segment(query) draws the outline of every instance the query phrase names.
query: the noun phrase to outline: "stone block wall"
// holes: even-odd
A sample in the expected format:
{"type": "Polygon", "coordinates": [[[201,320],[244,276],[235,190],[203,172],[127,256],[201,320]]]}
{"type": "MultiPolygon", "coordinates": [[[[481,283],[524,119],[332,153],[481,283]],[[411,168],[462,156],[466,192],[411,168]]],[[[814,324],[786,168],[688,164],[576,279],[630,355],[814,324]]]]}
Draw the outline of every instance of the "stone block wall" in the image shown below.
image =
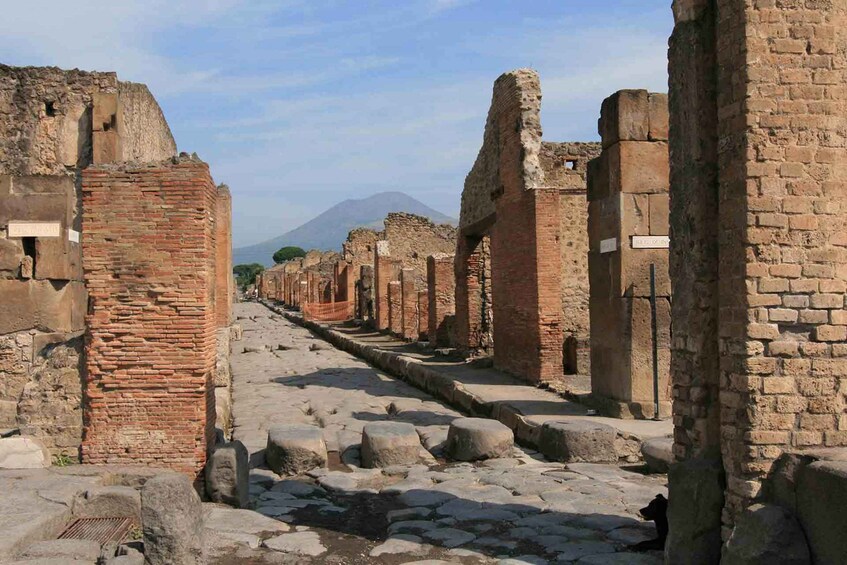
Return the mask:
{"type": "Polygon", "coordinates": [[[374,267],[374,252],[376,243],[380,238],[380,234],[373,230],[365,228],[357,228],[349,232],[347,239],[343,244],[342,258],[350,264],[350,279],[347,284],[352,286],[353,292],[350,299],[355,302],[354,306],[355,316],[363,320],[369,320],[367,303],[362,301],[361,278],[362,268],[366,266],[374,267]]]}
{"type": "MultiPolygon", "coordinates": [[[[683,556],[698,540],[674,533],[694,511],[718,533],[709,538],[719,551],[721,528],[725,540],[741,511],[753,501],[765,499],[776,461],[786,452],[808,452],[817,447],[842,448],[847,444],[847,421],[844,417],[847,331],[842,323],[846,283],[844,228],[847,96],[843,87],[847,65],[847,8],[843,2],[799,3],[795,2],[677,1],[674,5],[676,23],[670,49],[671,206],[670,217],[672,243],[670,271],[674,286],[672,364],[676,456],[686,464],[716,461],[724,475],[711,480],[725,486],[722,516],[703,510],[715,507],[715,500],[700,500],[682,479],[670,481],[671,527],[668,555],[683,556]]],[[[810,535],[813,555],[819,552],[817,535],[810,535]]],[[[809,531],[816,526],[801,515],[801,525],[809,531]]]]}
{"type": "Polygon", "coordinates": [[[213,395],[217,320],[214,300],[217,191],[206,164],[188,157],[148,166],[105,166],[86,169],[83,174],[83,251],[85,276],[90,298],[86,352],[85,427],[82,454],[85,463],[145,464],[171,468],[194,476],[201,471],[214,438],[215,402],[213,395]]]}
{"type": "Polygon", "coordinates": [[[427,262],[427,277],[428,307],[427,317],[428,327],[428,339],[434,346],[445,347],[452,344],[452,328],[456,311],[455,304],[456,282],[454,271],[455,254],[435,254],[429,256],[427,262]]]}
{"type": "Polygon", "coordinates": [[[589,165],[589,252],[591,322],[592,394],[604,412],[619,417],[653,418],[655,414],[652,349],[653,344],[650,296],[650,265],[655,265],[660,415],[670,415],[670,282],[668,276],[668,192],[669,185],[667,96],[641,90],[624,90],[604,100],[599,126],[603,142],[603,153],[589,165]]]}
{"type": "Polygon", "coordinates": [[[455,250],[457,233],[456,228],[448,224],[437,225],[425,217],[412,214],[396,212],[388,214],[384,222],[384,229],[381,233],[382,239],[389,242],[390,252],[393,259],[401,262],[404,268],[411,268],[415,270],[416,278],[416,284],[422,287],[426,284],[425,278],[427,257],[434,253],[451,253],[455,250]]]}

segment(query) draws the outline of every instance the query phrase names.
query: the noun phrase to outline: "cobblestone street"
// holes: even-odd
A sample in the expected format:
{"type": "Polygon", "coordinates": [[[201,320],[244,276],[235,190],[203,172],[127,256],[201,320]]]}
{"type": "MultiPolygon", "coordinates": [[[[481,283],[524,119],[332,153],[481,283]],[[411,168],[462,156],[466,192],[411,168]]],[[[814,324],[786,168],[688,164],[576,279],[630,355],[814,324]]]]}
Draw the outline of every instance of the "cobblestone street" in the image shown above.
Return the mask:
{"type": "Polygon", "coordinates": [[[351,355],[335,349],[257,303],[241,303],[234,308],[245,333],[232,355],[234,437],[249,448],[251,461],[250,489],[252,512],[207,504],[207,522],[211,550],[216,563],[252,562],[257,563],[529,563],[634,564],[661,563],[661,555],[628,553],[627,546],[654,537],[655,528],[638,517],[637,511],[659,493],[666,494],[666,476],[648,476],[612,465],[580,463],[567,465],[547,461],[537,453],[516,447],[512,458],[493,459],[477,464],[445,462],[442,451],[450,421],[462,415],[405,383],[392,379],[351,355]],[[305,476],[280,478],[263,464],[269,426],[295,423],[321,426],[330,454],[329,468],[312,470],[305,476]],[[376,469],[359,468],[361,433],[366,423],[387,420],[413,423],[425,448],[419,464],[376,469]]]}

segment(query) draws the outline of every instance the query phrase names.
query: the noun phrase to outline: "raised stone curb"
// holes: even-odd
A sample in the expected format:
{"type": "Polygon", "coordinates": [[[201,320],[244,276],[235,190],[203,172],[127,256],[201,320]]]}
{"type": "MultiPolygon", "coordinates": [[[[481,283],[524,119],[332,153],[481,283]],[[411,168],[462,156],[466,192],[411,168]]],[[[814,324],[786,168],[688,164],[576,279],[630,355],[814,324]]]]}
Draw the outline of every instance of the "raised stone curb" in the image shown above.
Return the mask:
{"type": "Polygon", "coordinates": [[[275,473],[283,475],[295,475],[304,473],[316,467],[324,467],[327,463],[327,449],[321,429],[317,427],[303,424],[285,424],[271,427],[268,432],[268,438],[265,456],[268,465],[275,473]]]}
{"type": "Polygon", "coordinates": [[[446,450],[449,457],[454,460],[461,461],[474,461],[492,458],[510,457],[514,444],[514,436],[512,430],[501,422],[489,419],[473,418],[460,418],[453,421],[449,427],[446,450]]]}
{"type": "Polygon", "coordinates": [[[650,471],[656,473],[667,473],[670,465],[674,461],[673,450],[673,438],[670,437],[666,438],[651,438],[644,441],[641,445],[641,453],[650,471]]]}
{"type": "MultiPolygon", "coordinates": [[[[292,323],[308,329],[337,348],[353,355],[405,382],[428,393],[473,417],[486,418],[498,420],[512,430],[516,441],[525,446],[538,449],[540,440],[541,425],[526,418],[514,407],[505,402],[490,402],[469,391],[460,383],[454,381],[447,376],[424,365],[420,360],[374,346],[360,343],[343,334],[328,327],[312,321],[306,321],[299,315],[285,310],[266,301],[260,302],[272,311],[283,316],[292,323]]],[[[619,439],[632,440],[632,435],[619,432],[619,439]]],[[[622,454],[618,457],[625,459],[622,454]]]]}

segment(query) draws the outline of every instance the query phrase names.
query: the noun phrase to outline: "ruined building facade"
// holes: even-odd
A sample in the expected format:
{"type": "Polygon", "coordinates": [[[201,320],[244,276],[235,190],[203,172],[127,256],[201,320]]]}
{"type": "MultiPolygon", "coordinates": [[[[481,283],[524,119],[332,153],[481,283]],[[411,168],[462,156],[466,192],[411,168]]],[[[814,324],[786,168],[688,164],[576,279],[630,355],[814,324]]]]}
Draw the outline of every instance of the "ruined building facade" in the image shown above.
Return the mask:
{"type": "Polygon", "coordinates": [[[214,438],[217,384],[228,390],[228,360],[219,358],[228,354],[232,294],[231,199],[227,189],[213,184],[207,165],[189,156],[176,157],[176,145],[159,106],[145,86],[118,81],[116,74],[0,66],[0,428],[19,428],[22,434],[40,439],[53,453],[82,457],[82,462],[156,464],[197,476],[214,438]]]}
{"type": "Polygon", "coordinates": [[[561,378],[565,367],[565,343],[569,352],[567,363],[570,372],[588,372],[589,315],[588,311],[586,174],[588,161],[600,153],[599,143],[543,143],[540,119],[541,90],[538,75],[533,70],[522,69],[502,75],[495,84],[482,147],[463,189],[458,242],[455,255],[456,295],[455,337],[460,350],[493,353],[495,367],[536,383],[561,378]]]}

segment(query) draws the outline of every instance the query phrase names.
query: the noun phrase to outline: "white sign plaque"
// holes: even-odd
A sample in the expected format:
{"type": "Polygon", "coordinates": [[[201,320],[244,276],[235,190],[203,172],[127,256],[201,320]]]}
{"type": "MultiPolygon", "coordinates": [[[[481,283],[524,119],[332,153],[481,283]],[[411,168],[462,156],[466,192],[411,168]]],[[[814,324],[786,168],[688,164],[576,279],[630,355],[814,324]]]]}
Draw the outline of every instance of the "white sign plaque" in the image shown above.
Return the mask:
{"type": "Polygon", "coordinates": [[[80,241],[80,232],[72,229],[68,229],[68,240],[72,242],[79,243],[80,241]]]}
{"type": "Polygon", "coordinates": [[[617,238],[611,238],[609,239],[605,239],[600,242],[600,253],[603,254],[613,252],[617,250],[617,238]]]}
{"type": "Polygon", "coordinates": [[[61,222],[39,222],[17,221],[9,221],[7,228],[8,233],[8,237],[12,237],[17,238],[22,237],[40,237],[44,238],[61,237],[61,222]]]}
{"type": "Polygon", "coordinates": [[[631,243],[631,247],[634,249],[665,249],[669,248],[669,236],[632,236],[631,243]]]}

